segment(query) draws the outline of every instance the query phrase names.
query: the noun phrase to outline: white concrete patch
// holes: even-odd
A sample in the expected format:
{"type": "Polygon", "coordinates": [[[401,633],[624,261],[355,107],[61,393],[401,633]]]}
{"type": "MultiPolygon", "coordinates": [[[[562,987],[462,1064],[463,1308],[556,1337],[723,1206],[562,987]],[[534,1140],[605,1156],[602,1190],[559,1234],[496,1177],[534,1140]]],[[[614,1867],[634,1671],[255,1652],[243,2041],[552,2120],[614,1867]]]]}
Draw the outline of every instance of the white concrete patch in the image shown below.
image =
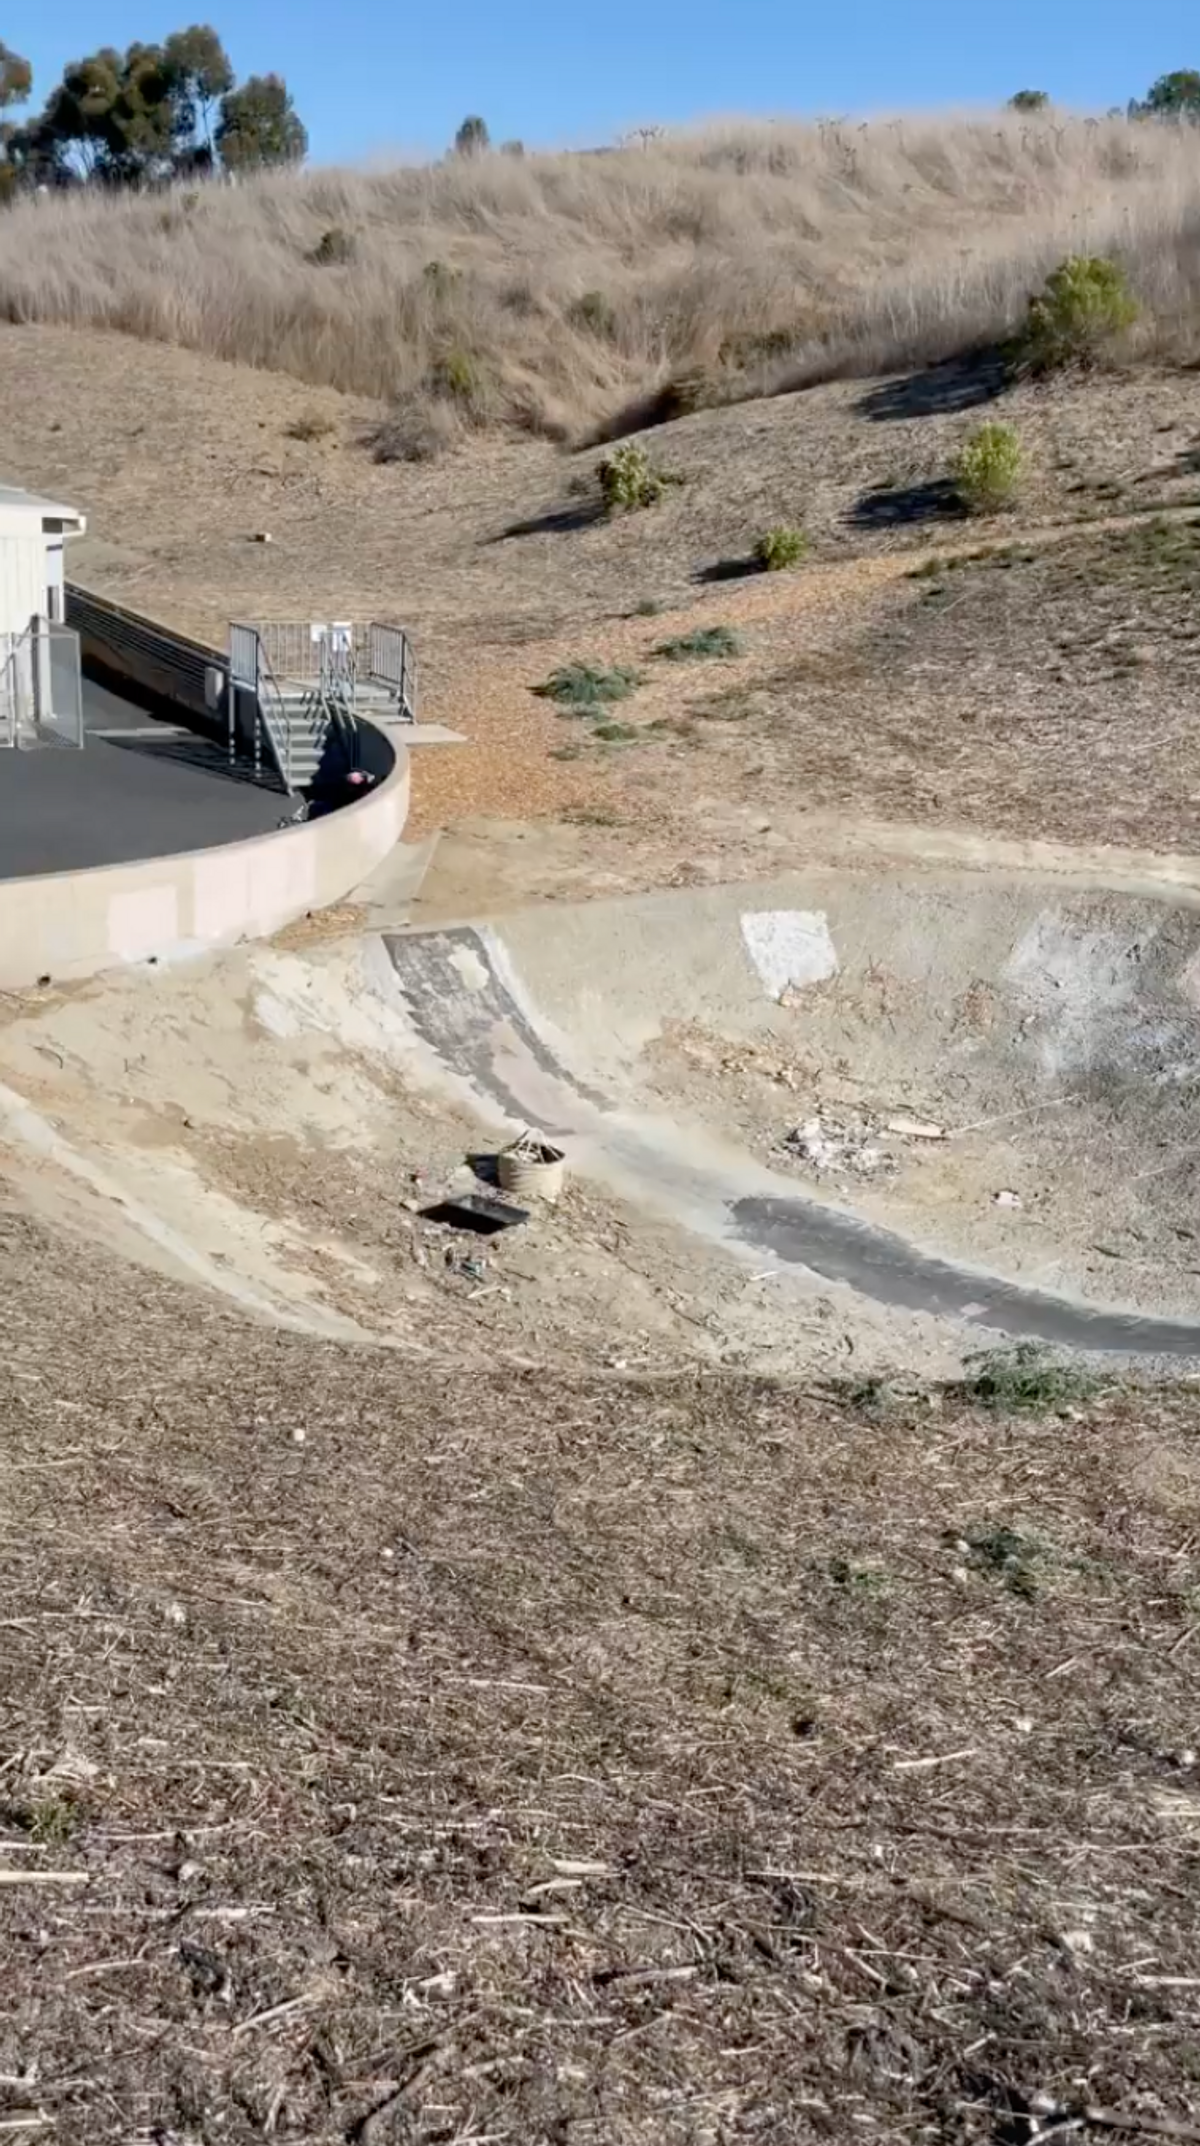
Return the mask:
{"type": "Polygon", "coordinates": [[[1002,974],[1016,986],[1038,1024],[1034,1038],[1044,1070],[1052,1079],[1086,1068],[1112,1055],[1115,1020],[1123,1031],[1129,1019],[1121,1017],[1137,998],[1140,982],[1140,953],[1153,935],[1143,928],[1122,932],[1083,925],[1053,910],[1044,910],[1027,929],[1012,952],[1002,974]]]}
{"type": "Polygon", "coordinates": [[[740,917],[742,937],[754,967],[769,995],[777,999],[790,987],[799,987],[828,979],[838,972],[839,964],[825,912],[782,911],[746,912],[740,917]]]}
{"type": "Polygon", "coordinates": [[[267,990],[255,994],[254,1011],[257,1019],[270,1034],[281,1040],[291,1039],[300,1033],[301,1023],[293,1007],[284,1003],[267,990]]]}
{"type": "Polygon", "coordinates": [[[451,963],[467,990],[480,991],[486,989],[489,980],[486,966],[472,948],[465,946],[455,947],[451,957],[451,963]]]}
{"type": "Polygon", "coordinates": [[[367,945],[346,957],[320,964],[270,947],[255,947],[248,958],[256,984],[254,999],[255,1013],[272,1034],[281,1037],[298,1035],[307,1030],[331,1036],[346,1049],[367,1051],[388,1059],[408,1046],[408,1029],[368,975],[367,945]]]}

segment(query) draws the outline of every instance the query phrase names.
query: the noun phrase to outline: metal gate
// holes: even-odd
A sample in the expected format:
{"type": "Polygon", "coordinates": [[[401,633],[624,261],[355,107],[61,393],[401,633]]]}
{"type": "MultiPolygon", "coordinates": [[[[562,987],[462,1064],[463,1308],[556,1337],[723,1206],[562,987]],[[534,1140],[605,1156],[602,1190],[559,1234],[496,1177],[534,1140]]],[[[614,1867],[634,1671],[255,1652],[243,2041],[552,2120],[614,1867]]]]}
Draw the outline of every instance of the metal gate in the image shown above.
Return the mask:
{"type": "Polygon", "coordinates": [[[407,720],[415,720],[416,685],[416,667],[409,638],[402,628],[373,621],[368,630],[367,672],[371,681],[384,686],[393,694],[401,714],[407,720]]]}
{"type": "Polygon", "coordinates": [[[24,749],[60,745],[79,749],[85,744],[79,635],[63,626],[40,619],[23,634],[0,638],[0,747],[24,749]]]}

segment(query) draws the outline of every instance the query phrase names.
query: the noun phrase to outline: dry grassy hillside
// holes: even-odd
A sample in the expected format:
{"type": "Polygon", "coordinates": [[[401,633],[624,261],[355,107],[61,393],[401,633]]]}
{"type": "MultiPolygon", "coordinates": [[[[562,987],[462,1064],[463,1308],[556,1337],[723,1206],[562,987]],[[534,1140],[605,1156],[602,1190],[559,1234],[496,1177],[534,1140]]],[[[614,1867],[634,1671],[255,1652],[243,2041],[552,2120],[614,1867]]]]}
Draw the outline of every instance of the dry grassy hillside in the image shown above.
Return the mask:
{"type": "Polygon", "coordinates": [[[698,375],[701,400],[851,371],[879,371],[954,352],[1013,323],[1051,262],[1080,247],[1124,254],[1144,302],[1143,347],[1190,353],[1200,311],[1200,134],[1185,128],[1008,115],[852,125],[733,124],[607,153],[461,159],[374,174],[320,170],[165,196],[32,202],[0,219],[0,317],[112,328],[407,406],[420,449],[466,425],[505,421],[563,437],[603,422],[671,376],[698,375]]]}

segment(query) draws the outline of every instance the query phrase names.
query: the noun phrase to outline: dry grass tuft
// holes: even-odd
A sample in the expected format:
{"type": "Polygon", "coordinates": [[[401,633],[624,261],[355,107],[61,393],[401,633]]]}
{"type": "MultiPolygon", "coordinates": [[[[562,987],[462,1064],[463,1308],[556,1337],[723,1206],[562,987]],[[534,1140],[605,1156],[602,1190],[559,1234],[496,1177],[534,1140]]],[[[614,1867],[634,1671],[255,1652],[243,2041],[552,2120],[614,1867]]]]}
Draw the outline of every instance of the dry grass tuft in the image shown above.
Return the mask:
{"type": "Polygon", "coordinates": [[[602,155],[486,156],[375,174],[320,170],[189,192],[186,211],[154,197],[27,202],[0,221],[0,318],[108,327],[401,404],[401,425],[427,455],[463,426],[509,424],[558,438],[633,428],[713,401],[801,385],[835,374],[892,370],[974,348],[1014,329],[1048,270],[1068,252],[1120,253],[1144,308],[1139,347],[1151,353],[1192,351],[1200,308],[1200,138],[1190,129],[1005,114],[974,119],[905,119],[866,126],[732,123],[602,155]]]}

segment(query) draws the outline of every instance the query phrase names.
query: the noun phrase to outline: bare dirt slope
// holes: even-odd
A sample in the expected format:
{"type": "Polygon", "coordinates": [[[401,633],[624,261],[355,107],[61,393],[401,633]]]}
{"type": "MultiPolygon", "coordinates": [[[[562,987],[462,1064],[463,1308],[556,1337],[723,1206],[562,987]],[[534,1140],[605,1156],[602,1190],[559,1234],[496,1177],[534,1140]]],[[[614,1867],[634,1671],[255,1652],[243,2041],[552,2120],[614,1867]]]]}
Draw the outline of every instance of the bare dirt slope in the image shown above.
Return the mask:
{"type": "MultiPolygon", "coordinates": [[[[524,1364],[500,1360],[507,1322],[470,1273],[422,1274],[380,1171],[343,1169],[313,1136],[273,1146],[245,1089],[246,1128],[220,1144],[221,1086],[165,1096],[113,1031],[107,1138],[208,1156],[216,1192],[280,1226],[278,1238],[348,1315],[366,1284],[335,1249],[353,1221],[362,1265],[385,1270],[403,1353],[277,1332],[112,1252],[30,1219],[18,1186],[0,1232],[8,1323],[1,1446],[0,2124],[81,2146],[262,2140],[689,2146],[864,2139],[1026,2146],[1042,2132],[1194,2138],[1197,2095],[1196,1420],[1191,1392],[1088,1396],[1072,1385],[1019,1426],[959,1393],[773,1384],[716,1366],[682,1273],[645,1241],[627,1262],[621,1213],[582,1204],[555,1224],[570,1287],[518,1310],[524,1364]]],[[[418,768],[417,825],[454,828],[463,884],[519,897],[535,850],[546,892],[762,872],[871,812],[966,846],[990,836],[1191,847],[1194,746],[1195,380],[1165,373],[1013,399],[1033,468],[1012,561],[956,563],[975,540],[936,516],[946,462],[973,408],[848,387],[687,419],[651,442],[681,483],[653,514],[603,524],[548,445],[493,443],[422,469],[377,466],[359,442],[379,410],[166,347],[32,326],[0,333],[0,413],[11,477],[77,496],[93,520],[79,572],[123,599],[210,633],[231,615],[399,614],[418,632],[431,714],[459,722],[473,745],[418,768]],[[530,691],[577,656],[645,672],[610,738],[530,691]],[[746,546],[767,521],[806,520],[813,564],[768,582],[741,575],[746,546]],[[669,632],[723,621],[744,638],[725,664],[667,664],[653,649],[669,632]],[[1043,552],[1033,539],[1084,510],[1089,526],[1043,552]],[[909,580],[935,539],[944,563],[909,580]]],[[[42,1107],[81,1093],[88,1053],[57,1006],[41,1025],[42,1107]]]]}
{"type": "Polygon", "coordinates": [[[573,458],[536,443],[478,445],[431,467],[377,466],[362,443],[371,408],[273,376],[114,336],[25,327],[1,332],[0,406],[12,476],[79,496],[92,521],[75,570],[116,596],[219,639],[229,616],[397,615],[414,629],[423,662],[425,713],[466,730],[472,746],[420,763],[414,830],[479,816],[571,815],[618,827],[627,876],[651,884],[691,862],[726,877],[794,853],[813,808],[1051,839],[1187,847],[1193,808],[1177,774],[1195,746],[1194,537],[1104,539],[1102,521],[1184,512],[1197,496],[1198,413],[1191,375],[1147,372],[1013,392],[992,408],[1020,426],[1029,468],[1020,514],[978,530],[955,520],[944,477],[957,445],[980,414],[980,380],[955,368],[885,385],[848,384],[689,418],[646,435],[651,453],[681,481],[650,514],[596,519],[592,454],[573,458]],[[636,734],[607,744],[531,692],[557,664],[576,659],[641,668],[646,688],[616,713],[636,734]],[[803,521],[813,540],[812,560],[792,575],[745,577],[754,536],[777,521],[803,521]],[[744,636],[741,655],[721,665],[665,664],[652,653],[664,639],[722,621],[744,636]],[[905,578],[929,550],[969,556],[982,541],[1019,554],[997,571],[905,578]],[[1083,522],[1081,534],[1037,561],[1018,556],[1041,532],[1083,522]],[[314,415],[331,428],[315,440],[292,437],[314,415]]]}
{"type": "Polygon", "coordinates": [[[10,1214],[0,1239],[9,1321],[4,1386],[0,1807],[0,2118],[81,2146],[112,2140],[521,2141],[523,2146],[688,2146],[861,2137],[978,2146],[1034,2137],[1033,2113],[1059,2111],[1080,2136],[1195,2136],[1198,1813],[1194,1732],[1196,1422],[1187,1396],[1114,1400],[1016,1428],[959,1404],[833,1396],[711,1377],[654,1381],[481,1369],[466,1392],[454,1370],[264,1333],[198,1295],[55,1241],[10,1214]]]}

